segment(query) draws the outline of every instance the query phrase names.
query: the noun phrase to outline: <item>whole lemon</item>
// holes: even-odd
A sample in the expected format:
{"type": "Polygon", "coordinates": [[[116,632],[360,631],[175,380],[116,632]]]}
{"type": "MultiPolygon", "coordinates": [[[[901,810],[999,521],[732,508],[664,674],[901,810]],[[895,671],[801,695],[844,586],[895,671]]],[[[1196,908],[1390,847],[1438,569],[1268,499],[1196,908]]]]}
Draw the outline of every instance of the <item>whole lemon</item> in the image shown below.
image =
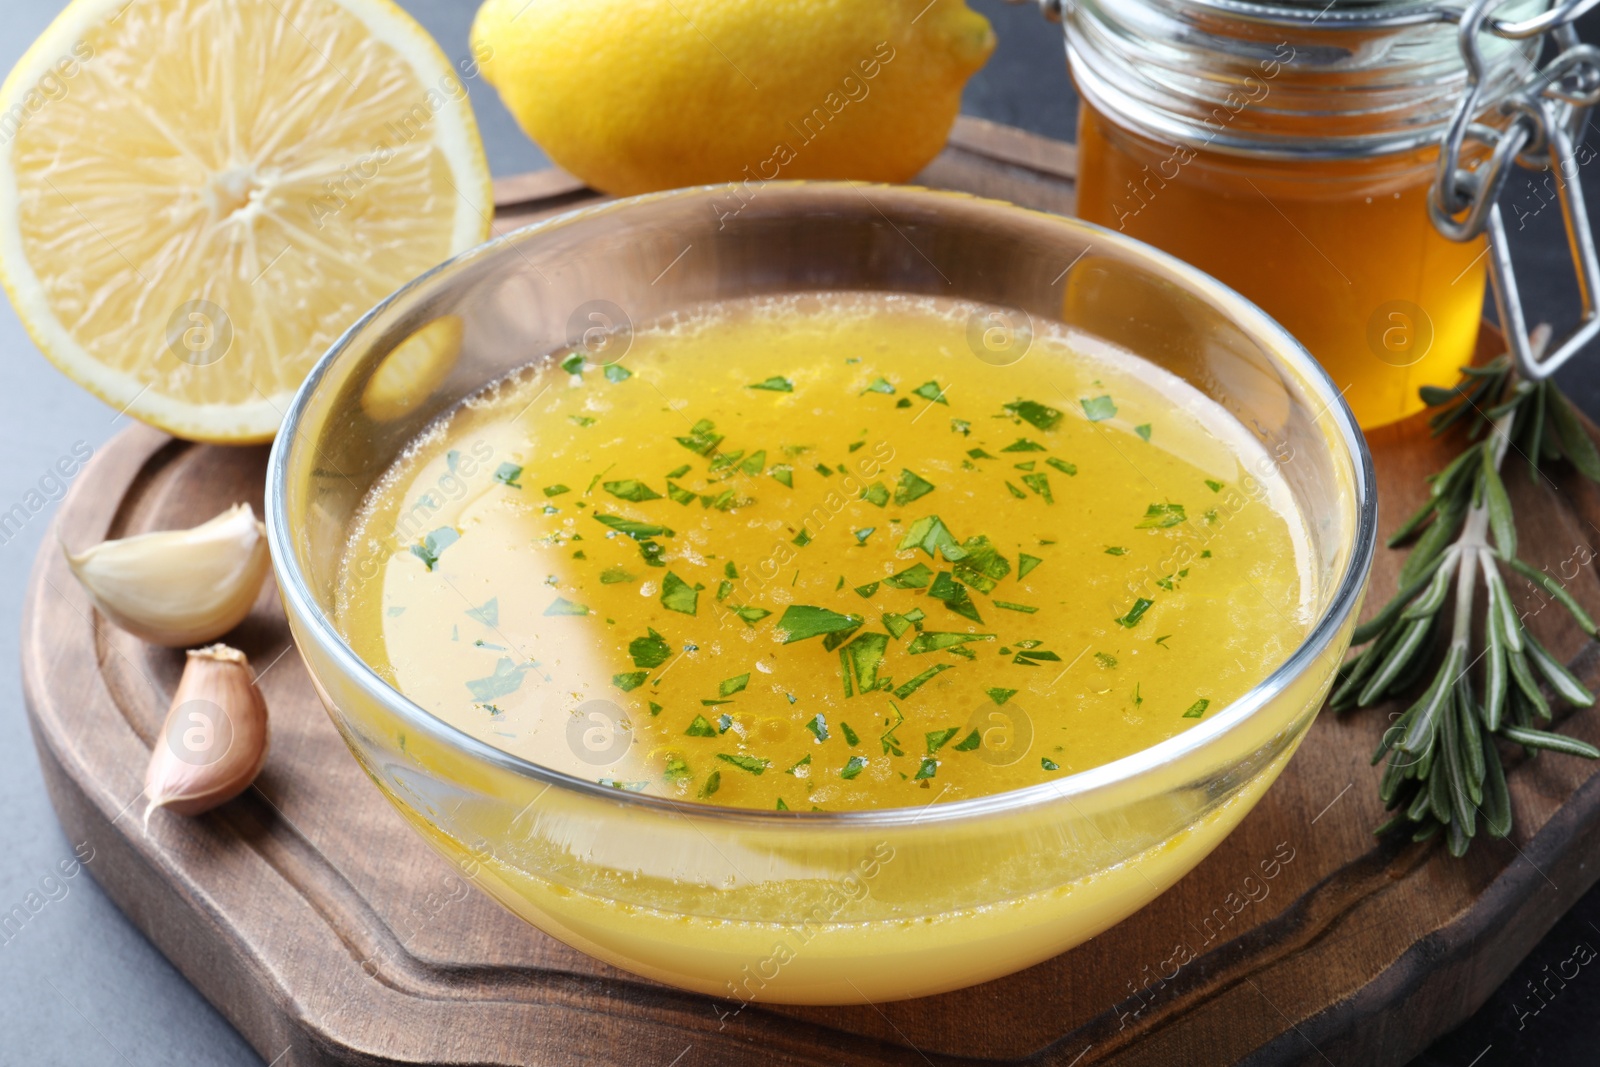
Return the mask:
{"type": "Polygon", "coordinates": [[[486,0],[476,15],[471,40],[484,74],[525,130],[556,163],[601,191],[622,195],[721,181],[824,178],[906,182],[940,151],[958,111],[961,87],[987,59],[996,41],[987,19],[955,0],[486,0]]]}

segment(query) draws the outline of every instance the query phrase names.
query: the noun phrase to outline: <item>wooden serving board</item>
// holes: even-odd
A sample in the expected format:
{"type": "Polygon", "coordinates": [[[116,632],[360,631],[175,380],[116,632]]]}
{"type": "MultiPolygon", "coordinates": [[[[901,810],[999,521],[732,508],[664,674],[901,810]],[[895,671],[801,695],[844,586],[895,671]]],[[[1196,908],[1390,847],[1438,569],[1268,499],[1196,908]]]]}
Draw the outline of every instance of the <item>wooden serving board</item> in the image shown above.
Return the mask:
{"type": "MultiPolygon", "coordinates": [[[[602,965],[528,927],[492,902],[408,828],[358,769],[317,701],[270,587],[231,640],[256,663],[272,716],[273,748],[257,787],[212,814],[192,820],[160,813],[144,828],[140,793],[143,769],[181,668],[182,654],[145,646],[96,617],[49,536],[34,569],[23,626],[22,662],[27,702],[51,798],[71,839],[93,844],[91,872],[114,900],[274,1066],[325,1064],[871,1065],[991,1062],[1047,1065],[1400,1064],[1473,1011],[1600,873],[1587,859],[1600,841],[1600,765],[1548,755],[1509,772],[1517,830],[1507,842],[1479,841],[1465,861],[1450,860],[1439,845],[1378,842],[1368,832],[1381,818],[1368,756],[1387,720],[1384,710],[1319,718],[1285,774],[1241,825],[1197,870],[1136,916],[1065,955],[1003,980],[927,1000],[844,1008],[754,1007],[723,1017],[733,1006],[659,986],[602,965]]],[[[134,427],[103,448],[62,505],[55,531],[68,546],[200,522],[240,499],[260,509],[266,451],[195,446],[134,427]]],[[[1071,209],[1072,148],[965,119],[925,180],[1056,210],[1071,209]]],[[[1569,587],[1592,610],[1600,610],[1600,584],[1590,564],[1600,544],[1600,490],[1566,474],[1552,490],[1531,485],[1516,462],[1507,464],[1526,559],[1572,576],[1569,587]]],[[[1424,476],[1449,457],[1416,420],[1372,437],[1386,532],[1421,499],[1424,476]]],[[[567,176],[548,171],[500,183],[506,226],[595,199],[567,176]]],[[[1533,618],[1534,631],[1592,688],[1600,689],[1600,652],[1552,609],[1533,618]]],[[[1380,549],[1369,613],[1392,589],[1401,554],[1380,549]]],[[[1566,732],[1600,744],[1600,711],[1575,715],[1566,732]]]]}

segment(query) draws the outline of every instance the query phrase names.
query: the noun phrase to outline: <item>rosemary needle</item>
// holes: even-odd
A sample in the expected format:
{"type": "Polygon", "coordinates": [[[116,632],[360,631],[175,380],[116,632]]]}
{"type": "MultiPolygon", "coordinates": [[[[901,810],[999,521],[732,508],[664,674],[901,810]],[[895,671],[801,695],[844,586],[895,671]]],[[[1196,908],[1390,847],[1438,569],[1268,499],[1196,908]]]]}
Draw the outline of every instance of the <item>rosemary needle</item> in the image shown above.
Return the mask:
{"type": "MultiPolygon", "coordinates": [[[[1413,551],[1399,573],[1399,591],[1375,617],[1355,630],[1354,644],[1367,646],[1343,664],[1330,704],[1337,711],[1371,706],[1413,689],[1425,673],[1431,652],[1443,644],[1444,654],[1430,682],[1385,733],[1372,758],[1384,764],[1378,792],[1392,816],[1374,832],[1407,833],[1418,842],[1442,834],[1451,855],[1463,856],[1480,827],[1492,837],[1505,837],[1513,822],[1498,740],[1520,746],[1529,757],[1542,750],[1600,759],[1594,745],[1534,726],[1553,717],[1545,687],[1568,706],[1591,707],[1595,696],[1527,631],[1510,595],[1502,568],[1508,568],[1566,610],[1588,636],[1596,635],[1596,623],[1558,580],[1517,557],[1516,517],[1499,468],[1513,443],[1528,460],[1530,478],[1538,480],[1542,464],[1566,457],[1582,475],[1600,483],[1600,454],[1568,401],[1550,381],[1521,380],[1508,356],[1464,370],[1462,381],[1454,389],[1423,388],[1422,399],[1437,411],[1430,421],[1436,435],[1463,427],[1470,445],[1443,470],[1429,478],[1430,498],[1389,540],[1390,547],[1411,542],[1413,551]],[[1481,618],[1481,640],[1474,642],[1474,623],[1481,618]],[[1442,610],[1454,590],[1454,611],[1442,610]]],[[[1549,338],[1547,326],[1535,333],[1536,355],[1549,338]]]]}

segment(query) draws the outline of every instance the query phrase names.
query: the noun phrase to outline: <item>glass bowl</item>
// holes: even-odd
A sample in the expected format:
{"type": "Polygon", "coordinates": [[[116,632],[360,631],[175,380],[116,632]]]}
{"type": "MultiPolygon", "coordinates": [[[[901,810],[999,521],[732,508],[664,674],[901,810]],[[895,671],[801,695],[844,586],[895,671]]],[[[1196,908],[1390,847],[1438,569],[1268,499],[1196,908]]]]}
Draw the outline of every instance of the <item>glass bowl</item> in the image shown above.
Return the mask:
{"type": "Polygon", "coordinates": [[[1285,766],[1318,710],[1349,642],[1374,552],[1376,507],[1370,455],[1348,409],[1321,369],[1289,334],[1232,290],[1166,254],[1093,225],[973,197],[914,188],[802,182],[692,189],[587,207],[484,244],[418,278],[359,320],[319,363],[298,394],[271,454],[266,517],[274,565],[292,631],[324,704],[355,757],[394,806],[443,854],[467,868],[479,886],[543,931],[616,967],[731,1002],[855,1003],[930,995],[995,978],[1052,957],[1137,911],[1194,867],[1246,814],[1285,766]],[[526,762],[462,733],[399,695],[350,650],[333,622],[340,555],[363,495],[418,432],[481,386],[538,356],[587,341],[603,345],[665,314],[729,298],[826,290],[922,294],[973,302],[969,341],[977,358],[1004,360],[1039,321],[1057,321],[1133,351],[1187,380],[1257,434],[1310,529],[1313,624],[1293,655],[1242,698],[1172,739],[1117,761],[1027,789],[926,807],[853,812],[742,811],[621,791],[526,762]],[[406,342],[409,389],[394,390],[390,356],[406,342]]]}

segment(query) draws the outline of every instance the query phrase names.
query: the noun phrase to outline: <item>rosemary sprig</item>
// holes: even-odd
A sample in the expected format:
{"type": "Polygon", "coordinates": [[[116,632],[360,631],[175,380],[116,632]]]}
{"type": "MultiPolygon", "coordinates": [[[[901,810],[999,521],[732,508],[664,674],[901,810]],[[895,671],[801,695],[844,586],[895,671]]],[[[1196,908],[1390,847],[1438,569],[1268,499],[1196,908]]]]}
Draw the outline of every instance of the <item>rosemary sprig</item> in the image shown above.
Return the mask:
{"type": "Polygon", "coordinates": [[[1600,482],[1600,455],[1567,399],[1548,380],[1535,383],[1520,379],[1510,358],[1503,356],[1481,367],[1467,367],[1455,389],[1423,388],[1422,399],[1437,410],[1431,420],[1435,436],[1464,423],[1470,445],[1442,471],[1430,477],[1429,500],[1388,539],[1389,547],[1415,542],[1398,578],[1399,591],[1378,614],[1355,630],[1353,645],[1367,645],[1342,666],[1330,704],[1337,711],[1371,706],[1411,690],[1425,673],[1434,648],[1445,647],[1431,682],[1385,733],[1371,760],[1384,763],[1378,792],[1392,816],[1374,832],[1409,832],[1419,842],[1443,831],[1451,855],[1463,856],[1480,825],[1492,837],[1505,837],[1513,820],[1497,738],[1521,747],[1530,758],[1542,749],[1600,759],[1600,750],[1582,741],[1535,727],[1553,716],[1543,685],[1568,705],[1590,707],[1596,698],[1528,631],[1509,594],[1506,567],[1567,610],[1587,635],[1596,635],[1596,623],[1557,579],[1517,557],[1517,524],[1499,469],[1512,444],[1528,461],[1530,479],[1539,479],[1542,465],[1564,457],[1589,479],[1600,482]],[[1485,594],[1479,649],[1474,646],[1474,606],[1480,581],[1485,594]],[[1443,610],[1453,588],[1454,611],[1443,610]]]}

